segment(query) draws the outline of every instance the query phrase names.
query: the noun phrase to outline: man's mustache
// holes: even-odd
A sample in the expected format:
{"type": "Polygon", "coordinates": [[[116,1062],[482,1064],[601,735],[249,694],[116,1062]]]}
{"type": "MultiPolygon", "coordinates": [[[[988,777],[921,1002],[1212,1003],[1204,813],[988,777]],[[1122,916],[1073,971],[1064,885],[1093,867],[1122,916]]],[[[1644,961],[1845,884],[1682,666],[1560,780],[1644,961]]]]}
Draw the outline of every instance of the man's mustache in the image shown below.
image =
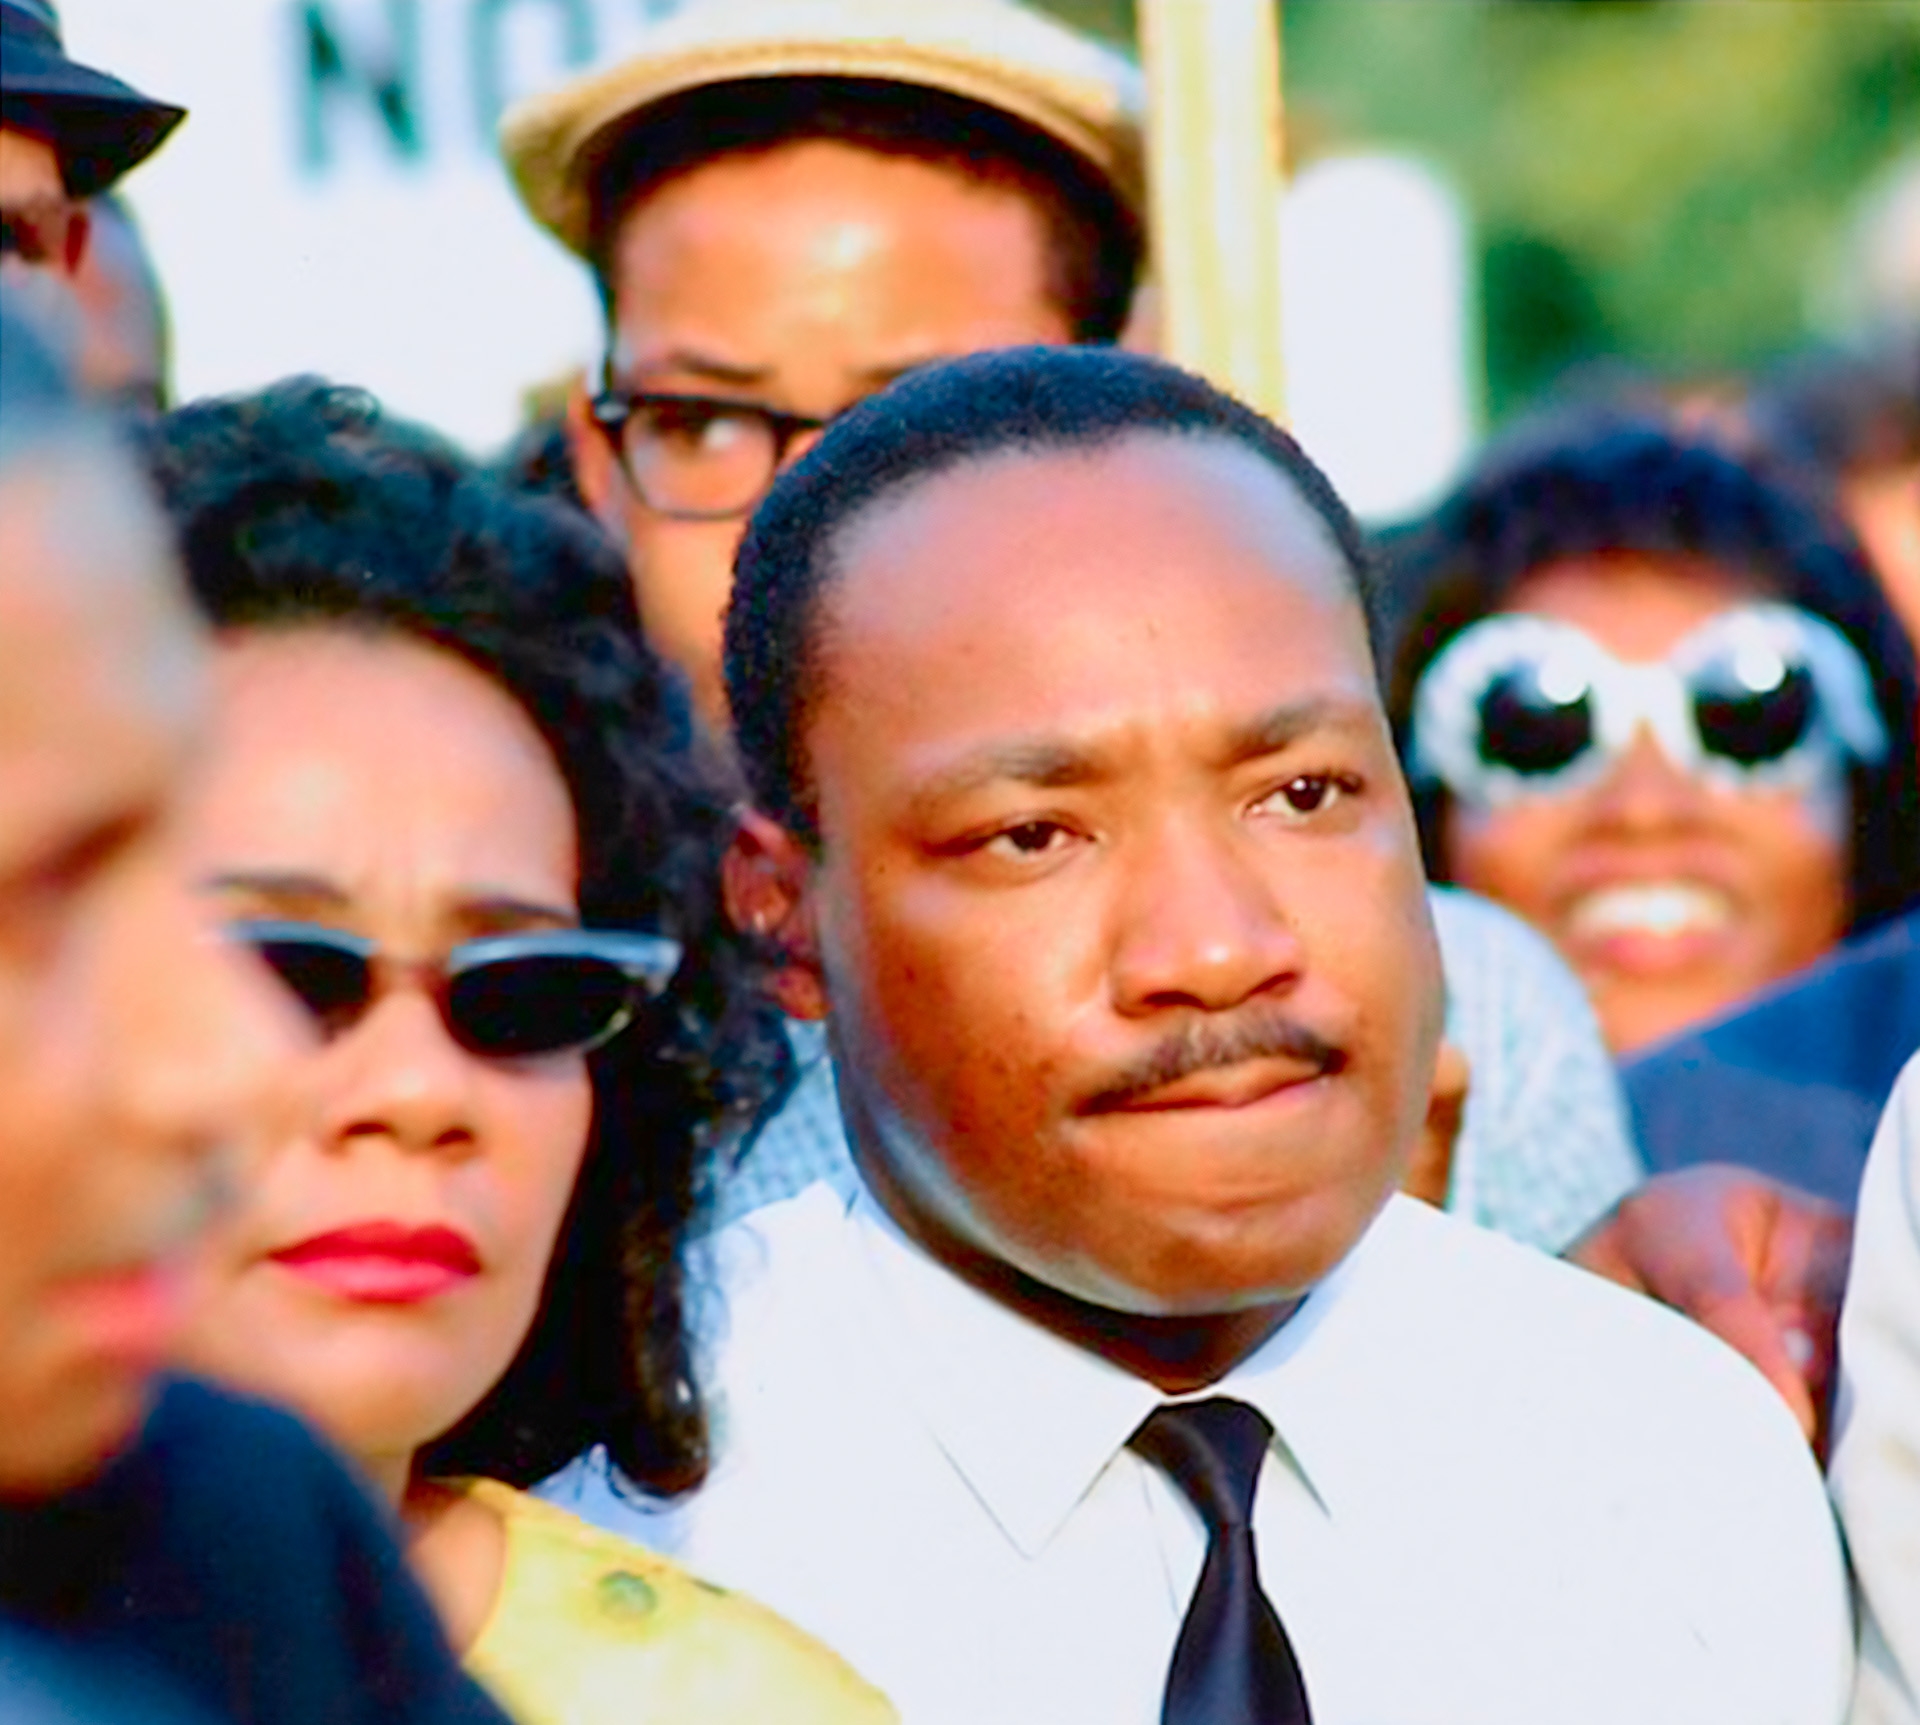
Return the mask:
{"type": "Polygon", "coordinates": [[[1317,1077],[1342,1071],[1348,1059],[1343,1051],[1310,1028],[1279,1010],[1246,1010],[1225,1022],[1198,1016],[1134,1060],[1117,1069],[1078,1106],[1080,1114],[1100,1114],[1125,1109],[1164,1087],[1199,1073],[1264,1059],[1285,1060],[1312,1068],[1317,1077]]]}

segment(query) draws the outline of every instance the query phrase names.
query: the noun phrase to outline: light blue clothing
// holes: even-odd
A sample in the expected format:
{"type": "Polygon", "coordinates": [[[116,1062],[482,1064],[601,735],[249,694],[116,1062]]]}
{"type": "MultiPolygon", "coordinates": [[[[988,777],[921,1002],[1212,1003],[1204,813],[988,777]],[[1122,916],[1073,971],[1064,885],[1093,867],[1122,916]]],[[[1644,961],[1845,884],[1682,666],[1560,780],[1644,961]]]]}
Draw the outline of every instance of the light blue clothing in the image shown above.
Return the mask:
{"type": "MultiPolygon", "coordinates": [[[[1432,888],[1430,896],[1447,982],[1447,1036],[1468,1059],[1471,1074],[1463,1121],[1452,1164],[1447,1209],[1516,1239],[1557,1254],[1641,1182],[1645,1173],[1629,1136],[1620,1084],[1582,987],[1543,938],[1507,911],[1456,889],[1432,888]]],[[[731,1149],[714,1182],[711,1224],[715,1229],[823,1179],[846,1186],[851,1164],[822,1025],[793,1023],[790,1028],[799,1075],[783,1105],[752,1135],[731,1149]]]]}

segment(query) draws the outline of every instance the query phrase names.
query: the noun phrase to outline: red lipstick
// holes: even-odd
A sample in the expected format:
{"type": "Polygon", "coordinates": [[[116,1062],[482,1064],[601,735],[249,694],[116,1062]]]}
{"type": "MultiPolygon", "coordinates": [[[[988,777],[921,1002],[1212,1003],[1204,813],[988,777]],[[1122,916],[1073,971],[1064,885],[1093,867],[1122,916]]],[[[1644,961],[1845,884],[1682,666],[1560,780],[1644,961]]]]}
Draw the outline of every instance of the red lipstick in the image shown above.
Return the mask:
{"type": "Polygon", "coordinates": [[[273,1260],[292,1273],[341,1298],[367,1304],[414,1304],[436,1297],[481,1273],[481,1260],[473,1242],[456,1230],[442,1225],[412,1226],[390,1221],[374,1221],[345,1227],[306,1239],[272,1254],[273,1260]]]}

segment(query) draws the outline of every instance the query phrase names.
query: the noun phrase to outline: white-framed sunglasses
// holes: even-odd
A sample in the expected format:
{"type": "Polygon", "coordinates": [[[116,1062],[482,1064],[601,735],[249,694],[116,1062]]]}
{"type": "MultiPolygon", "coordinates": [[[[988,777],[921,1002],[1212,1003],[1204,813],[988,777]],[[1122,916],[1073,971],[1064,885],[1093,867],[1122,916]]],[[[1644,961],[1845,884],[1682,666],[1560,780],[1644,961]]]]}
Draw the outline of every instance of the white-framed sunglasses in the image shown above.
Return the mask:
{"type": "Polygon", "coordinates": [[[1839,777],[1849,760],[1870,764],[1883,758],[1889,743],[1862,656],[1836,627],[1796,606],[1754,602],[1717,615],[1690,632],[1660,662],[1623,662],[1573,624],[1515,612],[1488,617],[1460,632],[1430,664],[1415,687],[1407,766],[1415,785],[1442,785],[1460,799],[1484,807],[1578,789],[1600,777],[1645,727],[1675,764],[1708,782],[1734,789],[1810,789],[1839,777]]]}

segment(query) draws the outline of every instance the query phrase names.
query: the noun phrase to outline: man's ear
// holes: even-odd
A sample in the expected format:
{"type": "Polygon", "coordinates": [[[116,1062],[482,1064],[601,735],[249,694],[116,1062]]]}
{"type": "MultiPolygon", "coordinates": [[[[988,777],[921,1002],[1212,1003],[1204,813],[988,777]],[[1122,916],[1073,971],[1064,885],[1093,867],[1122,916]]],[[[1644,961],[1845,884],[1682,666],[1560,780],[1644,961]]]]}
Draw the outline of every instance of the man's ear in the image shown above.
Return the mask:
{"type": "Polygon", "coordinates": [[[771,992],[790,1018],[816,1021],[826,1016],[828,1004],[819,961],[811,884],[811,862],[803,846],[786,828],[750,807],[739,812],[735,833],[722,862],[722,893],[728,916],[737,928],[751,937],[772,960],[771,992]]]}
{"type": "Polygon", "coordinates": [[[618,544],[625,545],[627,536],[619,488],[622,480],[609,439],[592,417],[589,392],[583,377],[570,387],[565,404],[564,424],[570,460],[576,485],[589,510],[618,544]]]}

